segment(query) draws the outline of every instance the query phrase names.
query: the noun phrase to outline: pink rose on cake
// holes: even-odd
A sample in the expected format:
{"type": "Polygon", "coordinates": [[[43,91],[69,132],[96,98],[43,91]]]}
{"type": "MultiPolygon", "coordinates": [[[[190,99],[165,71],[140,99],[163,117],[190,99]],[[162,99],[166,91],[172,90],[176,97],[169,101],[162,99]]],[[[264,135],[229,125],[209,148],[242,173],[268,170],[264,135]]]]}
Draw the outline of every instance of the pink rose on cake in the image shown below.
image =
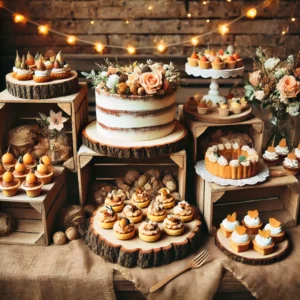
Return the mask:
{"type": "Polygon", "coordinates": [[[156,93],[156,91],[160,89],[162,85],[162,74],[150,72],[146,72],[141,74],[139,79],[140,83],[145,90],[147,94],[152,94],[156,93]]]}
{"type": "Polygon", "coordinates": [[[251,73],[249,73],[249,82],[252,84],[250,85],[257,86],[258,86],[260,82],[261,78],[261,73],[259,70],[251,73]]]}
{"type": "Polygon", "coordinates": [[[284,77],[280,79],[276,86],[277,90],[280,92],[280,96],[281,100],[288,98],[295,98],[300,92],[300,82],[297,82],[295,78],[296,77],[285,75],[284,77]]]}

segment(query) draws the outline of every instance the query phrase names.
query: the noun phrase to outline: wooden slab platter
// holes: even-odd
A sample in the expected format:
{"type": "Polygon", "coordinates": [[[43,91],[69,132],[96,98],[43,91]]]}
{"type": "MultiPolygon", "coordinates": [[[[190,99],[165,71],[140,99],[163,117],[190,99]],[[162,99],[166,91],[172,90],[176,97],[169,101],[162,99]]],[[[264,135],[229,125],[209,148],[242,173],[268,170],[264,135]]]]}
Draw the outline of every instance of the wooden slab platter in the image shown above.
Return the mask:
{"type": "Polygon", "coordinates": [[[71,71],[69,78],[58,80],[53,80],[48,82],[42,83],[38,83],[33,80],[24,81],[20,81],[13,77],[12,73],[6,74],[6,86],[9,93],[16,97],[26,99],[48,99],[70,95],[78,92],[79,88],[78,81],[78,75],[76,71],[71,71]]]}
{"type": "Polygon", "coordinates": [[[98,132],[97,129],[96,121],[92,121],[83,131],[82,136],[83,144],[95,152],[108,156],[122,158],[148,158],[171,154],[183,150],[186,144],[187,138],[187,131],[182,124],[176,121],[176,125],[174,131],[170,135],[156,140],[135,142],[131,141],[122,141],[110,138],[98,132]]]}
{"type": "Polygon", "coordinates": [[[228,117],[223,117],[219,115],[218,108],[214,107],[209,108],[208,112],[204,115],[198,114],[198,112],[197,111],[193,111],[189,108],[187,104],[184,104],[183,109],[185,118],[190,119],[196,121],[211,123],[218,124],[229,124],[241,122],[246,120],[250,118],[251,116],[252,109],[253,108],[249,107],[244,110],[239,114],[234,114],[230,113],[228,117]]]}
{"type": "MultiPolygon", "coordinates": [[[[138,238],[138,228],[142,222],[135,224],[136,231],[135,235],[132,239],[123,241],[119,240],[116,238],[112,229],[104,229],[100,228],[96,221],[96,212],[94,212],[92,217],[90,218],[89,225],[85,238],[86,243],[92,251],[106,260],[112,263],[117,263],[125,267],[129,268],[137,266],[144,268],[156,267],[164,264],[168,264],[174,261],[182,259],[186,257],[197,250],[200,245],[201,227],[201,223],[198,212],[196,207],[193,207],[194,211],[194,218],[191,222],[185,223],[185,231],[183,235],[179,236],[169,236],[162,230],[160,239],[153,243],[147,243],[138,238]]],[[[146,219],[147,209],[143,209],[143,218],[142,223],[146,219]]],[[[162,223],[159,223],[160,228],[162,228],[162,223]]]]}
{"type": "MultiPolygon", "coordinates": [[[[256,252],[255,250],[251,249],[245,252],[237,253],[232,250],[229,245],[229,239],[224,236],[219,229],[216,234],[215,240],[216,246],[230,258],[234,260],[245,264],[256,265],[262,265],[271,264],[284,259],[288,255],[290,247],[290,241],[286,238],[280,243],[275,244],[275,248],[273,253],[264,256],[256,252]]],[[[255,238],[253,236],[251,239],[255,238]]]]}

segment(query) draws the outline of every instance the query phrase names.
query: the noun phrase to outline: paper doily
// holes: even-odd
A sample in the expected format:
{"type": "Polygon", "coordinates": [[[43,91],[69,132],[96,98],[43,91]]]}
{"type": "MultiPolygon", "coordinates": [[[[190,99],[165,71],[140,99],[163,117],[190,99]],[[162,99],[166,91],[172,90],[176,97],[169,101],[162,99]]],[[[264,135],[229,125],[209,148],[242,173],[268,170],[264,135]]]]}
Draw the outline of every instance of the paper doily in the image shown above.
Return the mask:
{"type": "Polygon", "coordinates": [[[235,180],[231,179],[226,179],[215,176],[208,172],[205,167],[205,161],[203,160],[197,163],[195,167],[196,173],[200,176],[205,180],[209,182],[213,182],[220,185],[225,186],[230,185],[235,186],[254,185],[261,182],[265,181],[266,179],[269,175],[269,170],[267,166],[261,161],[259,163],[259,171],[257,175],[253,177],[244,179],[239,179],[235,180]]]}

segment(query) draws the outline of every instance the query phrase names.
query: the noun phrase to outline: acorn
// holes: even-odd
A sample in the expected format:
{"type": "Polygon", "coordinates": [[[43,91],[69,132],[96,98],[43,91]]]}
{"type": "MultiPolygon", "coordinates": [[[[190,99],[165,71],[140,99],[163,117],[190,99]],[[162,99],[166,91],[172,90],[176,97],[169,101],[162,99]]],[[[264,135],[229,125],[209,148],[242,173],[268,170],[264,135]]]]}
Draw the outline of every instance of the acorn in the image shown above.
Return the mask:
{"type": "Polygon", "coordinates": [[[26,63],[29,65],[34,65],[35,64],[35,60],[31,53],[28,51],[26,59],[26,63]]]}
{"type": "Polygon", "coordinates": [[[2,163],[4,164],[8,164],[13,162],[14,160],[14,159],[13,155],[9,152],[9,148],[8,147],[7,153],[5,153],[2,157],[2,163]]]}
{"type": "Polygon", "coordinates": [[[130,220],[128,218],[124,217],[123,216],[119,222],[120,225],[123,230],[127,225],[131,224],[130,223],[130,220]]]}
{"type": "Polygon", "coordinates": [[[46,155],[42,157],[41,160],[41,161],[44,165],[49,166],[51,165],[51,158],[48,156],[46,155]]]}
{"type": "Polygon", "coordinates": [[[67,238],[64,232],[59,231],[57,232],[53,235],[53,240],[56,245],[63,245],[67,243],[67,238]]]}
{"type": "Polygon", "coordinates": [[[28,182],[30,184],[34,184],[37,180],[37,178],[33,171],[33,170],[32,168],[29,174],[27,174],[26,178],[26,182],[28,182]]]}
{"type": "Polygon", "coordinates": [[[60,69],[61,67],[61,66],[58,60],[56,59],[53,66],[55,69],[60,69]]]}
{"type": "Polygon", "coordinates": [[[26,167],[23,161],[22,156],[20,156],[18,160],[18,161],[15,166],[15,170],[19,173],[22,173],[26,171],[26,167]]]}
{"type": "Polygon", "coordinates": [[[78,235],[79,237],[77,229],[74,227],[69,227],[68,229],[67,227],[66,233],[65,231],[66,236],[68,239],[68,240],[72,241],[70,240],[74,240],[78,239],[78,235]]]}
{"type": "Polygon", "coordinates": [[[16,52],[15,67],[18,68],[20,68],[21,64],[22,61],[20,56],[19,55],[18,51],[16,51],[16,52]]]}
{"type": "Polygon", "coordinates": [[[45,71],[46,69],[46,67],[43,61],[43,57],[41,55],[39,59],[36,64],[37,70],[41,71],[45,71]]]}
{"type": "Polygon", "coordinates": [[[33,163],[33,161],[34,161],[32,156],[29,152],[27,153],[23,156],[23,161],[25,165],[29,165],[33,163]]]}
{"type": "Polygon", "coordinates": [[[138,95],[143,96],[145,93],[145,89],[143,87],[139,87],[137,91],[138,95]]]}
{"type": "Polygon", "coordinates": [[[9,171],[6,171],[3,175],[3,181],[7,183],[13,182],[14,180],[14,176],[12,172],[8,170],[9,171]]]}

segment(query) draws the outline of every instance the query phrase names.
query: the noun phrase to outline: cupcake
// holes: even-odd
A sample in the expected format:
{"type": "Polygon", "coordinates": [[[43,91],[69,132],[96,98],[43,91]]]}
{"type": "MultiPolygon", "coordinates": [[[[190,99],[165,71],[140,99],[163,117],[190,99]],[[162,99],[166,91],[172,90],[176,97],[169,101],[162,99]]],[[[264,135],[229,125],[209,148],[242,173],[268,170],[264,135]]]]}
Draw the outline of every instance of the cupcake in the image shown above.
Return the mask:
{"type": "Polygon", "coordinates": [[[122,217],[122,218],[114,223],[113,228],[114,233],[117,239],[122,240],[127,240],[132,238],[135,234],[135,227],[133,223],[131,223],[129,219],[124,217],[122,217]]]}
{"type": "Polygon", "coordinates": [[[142,210],[133,203],[127,204],[124,208],[122,213],[124,217],[128,218],[132,223],[137,223],[141,221],[143,217],[142,210]]]}
{"type": "Polygon", "coordinates": [[[158,192],[161,194],[157,196],[156,199],[156,200],[161,201],[165,209],[169,209],[175,206],[175,200],[173,196],[171,195],[169,190],[165,188],[161,188],[158,192]]]}
{"type": "Polygon", "coordinates": [[[30,70],[34,70],[36,68],[35,59],[29,51],[28,52],[26,58],[26,63],[28,66],[30,70]]]}
{"type": "Polygon", "coordinates": [[[190,97],[188,100],[187,104],[188,108],[192,111],[197,111],[197,101],[193,98],[195,97],[190,97]]]}
{"type": "Polygon", "coordinates": [[[227,117],[229,114],[230,110],[227,103],[221,103],[219,106],[219,113],[221,117],[227,117]]]}
{"type": "Polygon", "coordinates": [[[36,82],[40,83],[47,82],[51,81],[50,71],[46,69],[46,67],[43,62],[42,59],[41,55],[40,58],[37,64],[36,69],[34,72],[33,80],[36,82]]]}
{"type": "Polygon", "coordinates": [[[271,146],[269,146],[262,156],[264,160],[268,166],[275,166],[279,160],[279,157],[276,151],[275,147],[271,146]]]}
{"type": "Polygon", "coordinates": [[[132,196],[131,201],[139,207],[142,208],[148,207],[150,203],[150,196],[148,192],[143,188],[141,187],[137,187],[135,191],[132,196]]]}
{"type": "Polygon", "coordinates": [[[208,110],[208,106],[206,102],[205,101],[201,101],[199,102],[198,102],[197,106],[198,114],[205,115],[203,114],[207,114],[208,110]]]}
{"type": "Polygon", "coordinates": [[[23,156],[23,161],[27,169],[31,169],[35,167],[36,166],[36,162],[31,154],[29,152],[27,153],[23,156]]]}
{"type": "Polygon", "coordinates": [[[181,219],[182,222],[187,223],[185,222],[190,222],[193,218],[194,214],[193,210],[189,203],[183,200],[178,203],[177,206],[175,206],[173,210],[173,214],[181,219]]]}
{"type": "Polygon", "coordinates": [[[224,51],[223,48],[220,48],[217,53],[218,56],[220,56],[224,55],[224,51]]]}
{"type": "Polygon", "coordinates": [[[105,199],[105,205],[110,206],[111,206],[114,212],[120,212],[123,210],[124,206],[124,201],[126,198],[126,196],[124,192],[120,189],[118,190],[112,190],[112,192],[107,194],[106,198],[105,199]]]}
{"type": "Polygon", "coordinates": [[[246,232],[246,228],[243,226],[236,226],[229,239],[229,244],[232,249],[236,252],[238,253],[247,251],[249,248],[250,244],[250,240],[249,236],[246,232]]]}
{"type": "Polygon", "coordinates": [[[236,68],[240,68],[244,66],[243,60],[242,59],[238,53],[237,52],[232,55],[233,57],[236,61],[235,69],[236,68]]]}
{"type": "Polygon", "coordinates": [[[55,63],[54,61],[53,69],[51,71],[51,77],[53,80],[60,79],[64,79],[69,77],[69,70],[68,70],[65,68],[63,63],[61,63],[56,59],[55,63]]]}
{"type": "Polygon", "coordinates": [[[200,69],[209,69],[211,68],[211,64],[209,60],[205,57],[207,56],[202,56],[200,60],[198,60],[198,64],[200,69]]]}
{"type": "Polygon", "coordinates": [[[239,222],[240,221],[236,220],[236,212],[235,212],[231,215],[229,214],[222,222],[220,225],[220,229],[222,233],[223,233],[226,238],[229,238],[237,226],[239,226],[239,222]]]}
{"type": "Polygon", "coordinates": [[[244,226],[245,226],[249,235],[257,234],[259,229],[261,229],[262,225],[262,223],[259,217],[259,214],[257,210],[250,211],[250,209],[247,214],[244,218],[242,222],[244,226]]]}
{"type": "Polygon", "coordinates": [[[26,180],[22,183],[21,188],[26,191],[27,196],[31,198],[32,198],[36,197],[40,195],[43,184],[41,181],[39,181],[33,171],[32,171],[26,176],[26,180]]]}
{"type": "Polygon", "coordinates": [[[23,54],[22,58],[22,62],[20,66],[20,69],[17,70],[16,75],[16,79],[20,81],[24,81],[31,80],[33,79],[32,72],[29,68],[25,61],[25,57],[23,54]]]}
{"type": "Polygon", "coordinates": [[[47,70],[51,71],[53,68],[53,63],[50,59],[46,58],[48,59],[43,60],[43,62],[47,70]]]}
{"type": "Polygon", "coordinates": [[[299,143],[297,148],[294,149],[294,152],[298,161],[300,162],[300,143],[299,143]]]}
{"type": "Polygon", "coordinates": [[[286,140],[284,137],[279,143],[280,144],[276,146],[276,152],[279,156],[279,158],[284,158],[288,155],[289,151],[286,140]]]}
{"type": "Polygon", "coordinates": [[[212,68],[216,70],[220,70],[224,69],[225,64],[224,63],[221,59],[220,57],[216,57],[213,61],[212,64],[212,68]]]}
{"type": "Polygon", "coordinates": [[[236,114],[240,114],[242,109],[241,105],[240,103],[236,101],[232,101],[231,104],[231,108],[233,113],[236,114]]]}
{"type": "Polygon", "coordinates": [[[19,69],[20,71],[20,67],[22,62],[21,56],[20,58],[18,51],[16,51],[15,66],[14,64],[13,71],[12,75],[15,79],[18,71],[19,69]]]}
{"type": "Polygon", "coordinates": [[[225,65],[227,69],[234,69],[236,65],[236,61],[234,57],[232,55],[228,57],[225,61],[225,65]]]}
{"type": "Polygon", "coordinates": [[[37,170],[35,171],[35,175],[37,176],[39,180],[43,182],[44,185],[50,183],[52,178],[53,172],[51,165],[51,160],[48,156],[44,156],[40,159],[40,163],[37,166],[37,170]]]}
{"type": "Polygon", "coordinates": [[[15,171],[14,169],[13,174],[15,178],[20,180],[20,184],[21,183],[26,179],[26,175],[30,172],[29,171],[26,167],[23,161],[23,158],[20,156],[15,166],[15,171]]]}
{"type": "Polygon", "coordinates": [[[194,52],[193,52],[191,56],[187,58],[189,66],[193,67],[197,67],[198,63],[198,59],[199,59],[197,54],[194,52]]]}
{"type": "Polygon", "coordinates": [[[138,230],[139,232],[139,238],[144,241],[149,242],[153,242],[157,241],[160,237],[161,230],[156,222],[149,220],[147,220],[141,224],[138,230]]]}
{"type": "Polygon", "coordinates": [[[14,167],[16,163],[16,160],[13,156],[9,151],[9,148],[6,153],[2,156],[2,163],[3,165],[6,170],[10,169],[14,167]]]}
{"type": "Polygon", "coordinates": [[[16,195],[18,188],[20,185],[20,181],[19,179],[15,179],[13,173],[9,170],[5,172],[2,177],[2,181],[0,183],[0,189],[1,189],[4,196],[9,197],[16,195]]]}
{"type": "Polygon", "coordinates": [[[178,236],[183,234],[184,232],[184,223],[182,222],[180,217],[170,214],[164,219],[163,226],[163,228],[166,233],[167,234],[171,236],[178,236]]]}
{"type": "Polygon", "coordinates": [[[96,215],[98,221],[101,228],[106,229],[112,229],[114,225],[114,224],[118,219],[117,213],[115,213],[112,207],[107,205],[104,205],[97,210],[96,215]]]}
{"type": "Polygon", "coordinates": [[[295,154],[293,153],[289,153],[287,157],[285,158],[283,162],[283,166],[287,174],[293,175],[297,175],[297,174],[299,170],[299,166],[298,161],[295,154]]]}
{"type": "Polygon", "coordinates": [[[270,233],[272,238],[275,243],[277,243],[281,242],[284,238],[284,231],[283,231],[281,226],[281,222],[280,222],[274,218],[269,218],[269,223],[265,225],[264,229],[266,230],[270,230],[270,233]]]}
{"type": "Polygon", "coordinates": [[[253,249],[257,252],[262,255],[266,255],[270,254],[274,251],[274,247],[275,245],[272,239],[270,230],[259,230],[258,234],[256,235],[254,240],[253,241],[253,249]]]}
{"type": "Polygon", "coordinates": [[[147,214],[147,218],[152,221],[158,222],[162,222],[166,217],[167,213],[162,202],[161,202],[157,200],[153,200],[148,208],[147,214]]]}

